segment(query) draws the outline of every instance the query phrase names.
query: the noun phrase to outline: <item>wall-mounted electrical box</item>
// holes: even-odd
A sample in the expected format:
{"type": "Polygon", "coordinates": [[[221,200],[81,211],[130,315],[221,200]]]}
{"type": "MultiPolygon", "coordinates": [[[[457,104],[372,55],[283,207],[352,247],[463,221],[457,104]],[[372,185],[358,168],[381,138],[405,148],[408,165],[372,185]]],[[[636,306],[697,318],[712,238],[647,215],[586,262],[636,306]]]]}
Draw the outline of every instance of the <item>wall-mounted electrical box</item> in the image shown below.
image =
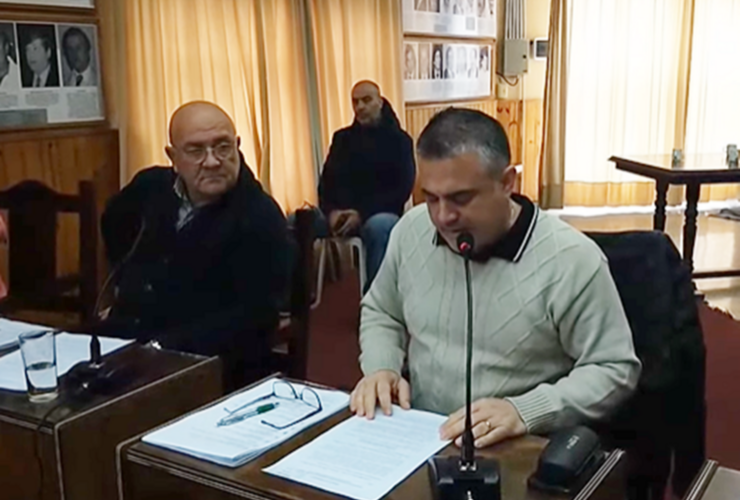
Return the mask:
{"type": "Polygon", "coordinates": [[[527,72],[528,62],[528,41],[524,39],[505,39],[503,42],[503,50],[500,68],[500,72],[503,76],[510,77],[518,76],[527,72]]]}

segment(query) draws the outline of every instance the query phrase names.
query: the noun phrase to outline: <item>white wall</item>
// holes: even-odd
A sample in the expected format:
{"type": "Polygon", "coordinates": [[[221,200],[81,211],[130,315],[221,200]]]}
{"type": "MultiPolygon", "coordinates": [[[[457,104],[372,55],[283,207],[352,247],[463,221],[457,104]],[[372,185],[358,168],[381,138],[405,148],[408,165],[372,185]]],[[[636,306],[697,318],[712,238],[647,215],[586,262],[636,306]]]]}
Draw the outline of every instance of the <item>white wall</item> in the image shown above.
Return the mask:
{"type": "MultiPolygon", "coordinates": [[[[531,41],[535,38],[547,38],[549,28],[550,6],[550,0],[526,0],[526,11],[525,30],[527,39],[531,41]]],[[[546,67],[546,60],[534,60],[530,58],[528,62],[528,72],[523,78],[522,99],[526,100],[533,99],[542,99],[544,96],[544,90],[546,67]]]]}

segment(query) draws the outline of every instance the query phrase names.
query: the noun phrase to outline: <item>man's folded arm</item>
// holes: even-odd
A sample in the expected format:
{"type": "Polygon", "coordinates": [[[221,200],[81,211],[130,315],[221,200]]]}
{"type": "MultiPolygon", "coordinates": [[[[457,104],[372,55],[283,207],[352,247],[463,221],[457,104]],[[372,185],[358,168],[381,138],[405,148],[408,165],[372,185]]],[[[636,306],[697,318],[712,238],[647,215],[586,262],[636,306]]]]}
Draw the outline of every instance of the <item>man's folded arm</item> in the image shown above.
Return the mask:
{"type": "Polygon", "coordinates": [[[179,325],[156,334],[157,339],[191,339],[204,347],[217,342],[226,335],[261,335],[271,332],[277,324],[280,306],[288,287],[291,263],[291,250],[285,219],[276,207],[261,212],[261,223],[259,228],[241,238],[241,243],[231,252],[232,288],[235,298],[221,309],[205,315],[197,321],[179,325]]]}
{"type": "Polygon", "coordinates": [[[554,295],[574,297],[570,302],[554,308],[553,317],[558,329],[561,343],[567,355],[576,362],[568,375],[551,384],[543,383],[527,393],[507,399],[514,404],[527,427],[529,432],[541,433],[571,425],[605,418],[630,396],[637,384],[641,368],[640,362],[635,354],[630,328],[606,262],[602,260],[584,285],[580,285],[574,280],[562,280],[554,295]]]}
{"type": "Polygon", "coordinates": [[[361,309],[360,343],[361,349],[360,361],[363,374],[369,375],[379,370],[391,370],[400,374],[405,358],[407,337],[405,323],[403,322],[402,301],[398,283],[398,274],[400,266],[400,227],[396,226],[392,232],[383,262],[368,292],[363,299],[361,309]]]}

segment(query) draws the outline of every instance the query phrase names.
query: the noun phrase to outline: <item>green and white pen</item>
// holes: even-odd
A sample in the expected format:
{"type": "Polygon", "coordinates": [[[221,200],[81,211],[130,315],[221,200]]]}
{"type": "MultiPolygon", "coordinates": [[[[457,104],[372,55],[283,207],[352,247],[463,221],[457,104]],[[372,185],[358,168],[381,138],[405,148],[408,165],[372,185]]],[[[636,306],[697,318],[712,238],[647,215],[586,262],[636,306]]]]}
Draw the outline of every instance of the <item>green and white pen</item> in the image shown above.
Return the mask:
{"type": "Polygon", "coordinates": [[[242,421],[251,417],[266,413],[276,408],[279,404],[278,402],[258,406],[256,409],[246,412],[242,413],[238,413],[222,418],[217,424],[218,427],[231,425],[242,421]]]}

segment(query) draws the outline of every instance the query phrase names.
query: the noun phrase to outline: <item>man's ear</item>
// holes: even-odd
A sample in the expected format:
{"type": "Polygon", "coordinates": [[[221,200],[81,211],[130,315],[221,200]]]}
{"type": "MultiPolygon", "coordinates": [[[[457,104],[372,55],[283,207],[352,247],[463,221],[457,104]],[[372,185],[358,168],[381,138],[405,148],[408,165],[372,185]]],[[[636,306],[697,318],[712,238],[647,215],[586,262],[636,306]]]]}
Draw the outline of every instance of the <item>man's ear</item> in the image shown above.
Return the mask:
{"type": "Polygon", "coordinates": [[[515,190],[516,184],[517,174],[516,169],[513,165],[509,165],[502,174],[501,178],[501,182],[503,186],[506,193],[511,194],[515,190]]]}
{"type": "Polygon", "coordinates": [[[175,151],[173,147],[171,146],[166,146],[165,149],[166,154],[170,160],[172,164],[174,170],[177,171],[177,170],[175,162],[175,151]]]}

